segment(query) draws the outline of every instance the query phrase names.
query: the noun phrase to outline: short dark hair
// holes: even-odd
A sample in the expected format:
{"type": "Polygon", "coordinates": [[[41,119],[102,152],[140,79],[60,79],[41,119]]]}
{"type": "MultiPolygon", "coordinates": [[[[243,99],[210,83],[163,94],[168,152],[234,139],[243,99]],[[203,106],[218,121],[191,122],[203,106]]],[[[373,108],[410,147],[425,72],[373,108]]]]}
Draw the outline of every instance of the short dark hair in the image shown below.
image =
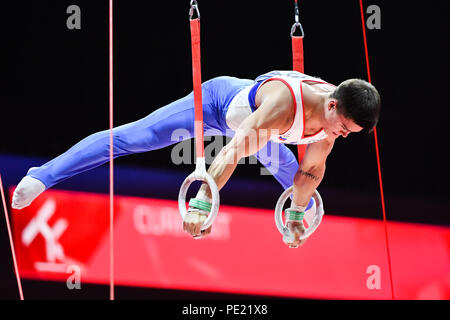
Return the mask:
{"type": "Polygon", "coordinates": [[[355,122],[359,126],[369,133],[373,131],[378,122],[380,112],[381,104],[380,96],[376,88],[372,84],[360,79],[350,79],[343,82],[331,93],[330,98],[335,98],[337,101],[337,112],[344,115],[347,118],[355,122]]]}

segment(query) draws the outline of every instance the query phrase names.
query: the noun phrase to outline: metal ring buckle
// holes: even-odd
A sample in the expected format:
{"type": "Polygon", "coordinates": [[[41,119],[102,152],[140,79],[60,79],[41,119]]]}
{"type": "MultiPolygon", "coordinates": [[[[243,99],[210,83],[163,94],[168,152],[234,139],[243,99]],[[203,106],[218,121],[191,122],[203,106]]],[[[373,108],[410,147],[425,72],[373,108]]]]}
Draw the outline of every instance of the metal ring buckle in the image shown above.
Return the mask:
{"type": "Polygon", "coordinates": [[[299,28],[301,32],[301,37],[304,37],[304,31],[302,27],[301,23],[297,22],[295,22],[292,27],[291,30],[291,37],[293,37],[297,27],[299,27],[299,28]]]}
{"type": "Polygon", "coordinates": [[[197,15],[198,19],[200,19],[200,13],[198,7],[197,1],[195,0],[191,0],[190,3],[189,17],[190,20],[194,20],[192,18],[194,14],[194,9],[197,15]]]}

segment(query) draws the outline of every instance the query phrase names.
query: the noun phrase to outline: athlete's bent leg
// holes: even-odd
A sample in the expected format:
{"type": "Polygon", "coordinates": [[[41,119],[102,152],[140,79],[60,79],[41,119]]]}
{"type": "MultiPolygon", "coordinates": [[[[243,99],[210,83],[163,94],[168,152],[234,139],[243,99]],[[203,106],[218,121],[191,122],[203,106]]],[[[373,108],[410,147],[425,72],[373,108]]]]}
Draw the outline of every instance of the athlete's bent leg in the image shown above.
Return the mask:
{"type": "Polygon", "coordinates": [[[282,186],[285,189],[289,188],[293,183],[294,176],[298,169],[298,162],[294,154],[286,145],[277,143],[270,141],[261,149],[254,155],[260,162],[276,179],[282,186]]]}

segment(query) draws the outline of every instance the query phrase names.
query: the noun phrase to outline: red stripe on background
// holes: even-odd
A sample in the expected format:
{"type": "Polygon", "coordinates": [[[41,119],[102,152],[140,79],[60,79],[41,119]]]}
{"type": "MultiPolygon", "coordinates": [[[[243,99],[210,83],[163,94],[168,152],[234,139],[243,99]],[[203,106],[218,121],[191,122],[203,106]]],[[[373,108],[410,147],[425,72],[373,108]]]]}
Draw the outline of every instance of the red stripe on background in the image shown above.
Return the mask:
{"type": "MultiPolygon", "coordinates": [[[[327,211],[321,225],[301,249],[289,249],[283,242],[273,220],[273,210],[230,206],[223,204],[212,229],[211,235],[196,241],[184,231],[176,200],[152,199],[115,195],[115,282],[119,285],[134,285],[147,287],[186,290],[196,290],[277,296],[331,299],[390,299],[389,277],[382,220],[338,217],[327,211]],[[250,242],[248,225],[253,225],[258,232],[251,232],[250,242]],[[371,273],[368,267],[378,267],[378,274],[371,273]],[[373,287],[372,279],[379,279],[379,287],[373,287]],[[285,272],[287,265],[292,272],[285,272]]],[[[51,189],[42,194],[28,207],[13,213],[12,229],[21,277],[33,279],[67,281],[67,266],[75,264],[81,267],[83,283],[109,284],[109,277],[105,270],[108,266],[108,195],[51,189]],[[51,229],[61,220],[66,221],[68,228],[55,239],[64,254],[55,261],[48,261],[48,247],[44,237],[38,233],[30,243],[23,243],[22,237],[31,224],[42,217],[42,208],[49,202],[54,202],[54,210],[48,220],[43,222],[51,229]],[[63,267],[60,271],[39,268],[42,263],[63,267]]],[[[450,299],[450,228],[410,223],[390,222],[390,249],[393,254],[393,267],[403,271],[396,276],[396,299],[450,299]]],[[[8,194],[13,195],[13,186],[8,194]]]]}
{"type": "Polygon", "coordinates": [[[110,276],[110,300],[114,300],[114,235],[113,231],[114,225],[114,176],[113,153],[113,0],[110,0],[109,3],[109,115],[110,137],[110,191],[110,201],[109,205],[110,207],[110,213],[109,217],[110,221],[110,246],[109,250],[110,258],[109,270],[110,276]]]}
{"type": "Polygon", "coordinates": [[[24,300],[20,277],[17,260],[16,258],[15,251],[15,247],[13,241],[11,229],[9,221],[8,212],[6,204],[2,179],[1,174],[0,177],[0,189],[3,205],[8,233],[11,249],[12,256],[14,267],[17,282],[20,298],[20,300],[24,300]]]}
{"type": "MultiPolygon", "coordinates": [[[[385,203],[383,184],[382,179],[381,164],[380,157],[378,140],[377,135],[377,130],[375,127],[374,132],[375,146],[376,152],[378,172],[379,183],[380,187],[380,192],[382,208],[384,229],[385,235],[386,247],[388,262],[390,279],[391,291],[392,299],[394,299],[394,288],[392,272],[391,257],[390,250],[388,233],[387,228],[387,223],[385,203]]],[[[360,0],[360,7],[362,27],[364,43],[365,53],[366,66],[367,70],[368,82],[371,83],[371,76],[369,59],[368,50],[366,30],[365,24],[365,20],[362,0],[360,0]]]]}

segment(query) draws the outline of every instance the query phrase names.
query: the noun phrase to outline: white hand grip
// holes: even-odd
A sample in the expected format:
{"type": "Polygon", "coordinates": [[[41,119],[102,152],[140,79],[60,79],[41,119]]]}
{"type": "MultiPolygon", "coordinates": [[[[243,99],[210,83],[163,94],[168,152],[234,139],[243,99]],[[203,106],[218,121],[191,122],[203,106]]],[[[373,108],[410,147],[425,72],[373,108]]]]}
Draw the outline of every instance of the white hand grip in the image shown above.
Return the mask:
{"type": "Polygon", "coordinates": [[[201,230],[204,230],[210,227],[217,215],[219,207],[220,200],[219,193],[217,186],[213,178],[204,170],[196,170],[185,179],[180,189],[178,199],[179,210],[181,215],[183,219],[187,213],[186,204],[186,197],[187,191],[190,185],[195,181],[203,181],[207,183],[211,191],[212,197],[212,205],[211,210],[207,218],[203,224],[201,230]]]}
{"type": "MultiPolygon", "coordinates": [[[[293,185],[282,193],[276,205],[275,210],[275,222],[277,227],[279,231],[283,236],[283,242],[288,243],[293,242],[294,236],[285,225],[283,222],[283,208],[285,203],[290,196],[293,192],[293,185]]],[[[299,239],[302,240],[307,238],[317,229],[321,222],[324,213],[323,204],[321,197],[318,191],[316,189],[313,195],[315,209],[315,213],[311,223],[304,233],[299,239]]]]}

